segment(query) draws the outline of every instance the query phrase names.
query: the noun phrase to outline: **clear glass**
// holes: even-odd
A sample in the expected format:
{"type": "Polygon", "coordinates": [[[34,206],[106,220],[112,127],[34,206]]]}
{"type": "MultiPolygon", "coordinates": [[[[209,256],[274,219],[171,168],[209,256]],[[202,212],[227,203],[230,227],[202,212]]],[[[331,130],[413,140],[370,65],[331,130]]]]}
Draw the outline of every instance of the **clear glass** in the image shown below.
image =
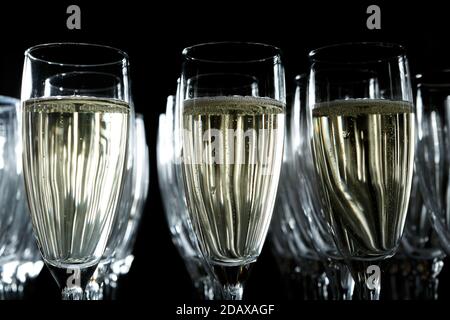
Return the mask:
{"type": "Polygon", "coordinates": [[[3,191],[0,196],[1,209],[0,210],[0,247],[1,257],[9,256],[9,251],[12,250],[14,251],[18,240],[15,229],[18,220],[14,213],[16,208],[19,204],[16,200],[16,193],[20,185],[21,171],[21,161],[17,161],[18,151],[18,143],[20,138],[17,118],[18,100],[8,97],[0,96],[0,186],[3,191]]]}
{"type": "MultiPolygon", "coordinates": [[[[399,255],[398,260],[407,260],[402,262],[409,265],[410,274],[405,284],[409,289],[404,291],[410,292],[410,299],[415,300],[437,300],[438,296],[439,281],[438,277],[444,265],[445,252],[442,248],[437,234],[432,225],[430,211],[426,206],[419,188],[419,176],[415,170],[412,187],[407,220],[400,250],[401,255],[399,255]]],[[[416,167],[418,154],[416,153],[416,167]]]]}
{"type": "Polygon", "coordinates": [[[449,128],[450,96],[450,70],[428,74],[419,75],[417,79],[417,91],[416,95],[417,117],[417,171],[419,178],[419,184],[424,201],[431,214],[431,221],[438,235],[444,250],[448,253],[450,252],[450,221],[448,213],[449,204],[448,199],[449,191],[448,182],[450,170],[449,169],[449,143],[448,132],[449,128]]]}
{"type": "MultiPolygon", "coordinates": [[[[439,281],[438,277],[444,265],[445,252],[442,250],[438,235],[432,225],[430,212],[424,202],[422,194],[419,187],[419,176],[416,169],[414,173],[408,210],[408,215],[402,240],[402,246],[390,265],[390,269],[398,271],[392,273],[392,277],[396,278],[399,285],[396,294],[403,299],[412,300],[437,300],[439,291],[439,281]]],[[[416,152],[416,168],[418,154],[416,152]]]]}
{"type": "Polygon", "coordinates": [[[0,96],[0,180],[2,193],[0,197],[0,276],[0,299],[4,300],[11,299],[21,299],[23,296],[23,291],[25,283],[28,277],[21,277],[20,271],[26,263],[25,259],[26,247],[30,244],[30,240],[34,242],[32,234],[28,229],[30,223],[27,211],[25,194],[22,171],[21,150],[21,143],[18,117],[19,117],[20,100],[11,97],[0,96]]]}
{"type": "MultiPolygon", "coordinates": [[[[437,234],[433,227],[432,227],[430,211],[425,204],[423,199],[424,197],[421,192],[419,186],[419,175],[416,169],[414,173],[407,219],[404,234],[402,238],[402,252],[406,255],[413,259],[439,260],[445,258],[445,253],[442,248],[437,234]]],[[[416,152],[416,162],[418,157],[416,152]]]]}
{"type": "Polygon", "coordinates": [[[115,300],[117,295],[118,282],[120,276],[128,273],[135,258],[132,253],[142,215],[143,213],[148,192],[149,180],[149,164],[148,147],[146,141],[144,117],[140,114],[136,114],[135,119],[131,122],[133,129],[131,130],[130,145],[128,156],[128,163],[125,182],[118,209],[118,216],[115,223],[105,252],[99,264],[86,289],[85,297],[89,300],[115,300]]]}
{"type": "Polygon", "coordinates": [[[318,258],[323,261],[329,284],[328,300],[352,300],[354,283],[341,254],[337,249],[326,223],[323,201],[323,195],[317,183],[319,179],[315,171],[311,143],[312,123],[309,117],[311,110],[307,100],[307,75],[298,75],[295,80],[295,94],[289,128],[285,148],[285,152],[290,160],[287,167],[286,182],[289,186],[286,190],[289,203],[293,210],[293,217],[298,229],[302,231],[308,242],[310,249],[315,251],[318,258]]]}
{"type": "Polygon", "coordinates": [[[174,130],[175,118],[176,100],[175,96],[169,96],[167,100],[167,105],[166,112],[160,115],[159,121],[157,143],[157,159],[158,179],[166,217],[173,242],[184,262],[192,282],[201,300],[213,300],[217,293],[214,277],[209,274],[209,267],[203,258],[196,239],[188,213],[183,185],[179,184],[180,180],[176,178],[176,167],[180,162],[176,159],[174,130]]]}
{"type": "MultiPolygon", "coordinates": [[[[324,266],[312,243],[310,235],[304,225],[300,224],[297,218],[297,208],[290,198],[291,186],[291,176],[292,154],[290,144],[290,133],[289,120],[292,115],[292,111],[288,104],[286,115],[286,132],[285,136],[282,167],[276,201],[269,232],[269,242],[271,246],[272,252],[278,264],[283,280],[284,286],[287,292],[287,297],[291,300],[297,299],[306,300],[329,300],[329,280],[325,273],[324,266]]],[[[301,184],[298,184],[294,187],[297,189],[301,184]]]]}
{"type": "Polygon", "coordinates": [[[136,155],[136,147],[135,143],[136,139],[136,120],[134,116],[130,120],[130,133],[128,141],[128,146],[127,161],[124,173],[124,177],[123,188],[117,208],[117,215],[112,227],[111,233],[101,260],[94,274],[86,288],[85,297],[89,300],[102,300],[103,296],[102,291],[104,286],[108,284],[108,276],[111,271],[111,263],[115,257],[117,248],[120,246],[125,236],[128,222],[130,219],[131,209],[133,201],[134,187],[136,183],[136,177],[133,166],[136,155]]]}
{"type": "Polygon", "coordinates": [[[83,289],[97,266],[104,252],[116,214],[124,179],[130,122],[133,111],[130,101],[128,58],[126,53],[112,47],[80,43],[55,43],[35,46],[25,51],[21,98],[22,104],[23,159],[25,181],[34,232],[43,258],[62,290],[62,299],[83,299],[83,289]]]}
{"type": "Polygon", "coordinates": [[[402,47],[394,44],[374,43],[347,43],[320,48],[309,54],[311,63],[308,88],[308,102],[312,110],[313,150],[314,162],[325,198],[325,216],[337,247],[347,262],[356,284],[353,298],[378,299],[381,273],[379,261],[394,255],[400,242],[405,223],[412,181],[415,145],[414,140],[415,131],[414,110],[407,58],[402,47]]]}
{"type": "Polygon", "coordinates": [[[417,139],[417,147],[416,164],[417,182],[415,198],[420,202],[420,212],[415,211],[415,221],[420,222],[415,229],[415,241],[404,241],[404,247],[414,249],[413,253],[416,258],[428,261],[422,261],[424,273],[421,277],[426,279],[424,286],[430,294],[432,298],[437,297],[438,275],[443,266],[443,259],[450,251],[450,247],[449,190],[448,180],[450,176],[448,151],[450,151],[448,133],[450,129],[449,123],[450,101],[450,70],[441,70],[416,75],[417,139]]]}
{"type": "Polygon", "coordinates": [[[122,275],[126,275],[129,271],[134,260],[133,250],[136,240],[141,220],[143,215],[148,194],[150,178],[150,170],[149,149],[147,144],[144,118],[142,114],[136,114],[135,151],[135,157],[133,163],[133,168],[132,172],[135,177],[132,189],[132,198],[130,212],[121,241],[116,249],[115,254],[112,260],[109,276],[109,285],[113,288],[118,286],[113,282],[122,275]]]}
{"type": "Polygon", "coordinates": [[[216,277],[223,287],[224,298],[241,300],[243,288],[251,264],[255,262],[261,251],[268,229],[275,201],[282,159],[285,105],[285,77],[279,49],[265,44],[230,42],[199,44],[183,50],[183,64],[180,85],[180,124],[183,162],[182,171],[190,217],[203,254],[211,266],[216,277]]]}
{"type": "MultiPolygon", "coordinates": [[[[438,236],[432,225],[430,212],[424,202],[419,186],[419,176],[416,168],[414,172],[411,193],[404,233],[402,239],[401,246],[396,254],[385,266],[386,274],[384,283],[389,290],[383,290],[383,299],[392,300],[437,300],[439,291],[439,275],[444,266],[445,253],[441,247],[438,236]]],[[[417,160],[418,154],[416,151],[416,166],[417,168],[417,160]]]]}

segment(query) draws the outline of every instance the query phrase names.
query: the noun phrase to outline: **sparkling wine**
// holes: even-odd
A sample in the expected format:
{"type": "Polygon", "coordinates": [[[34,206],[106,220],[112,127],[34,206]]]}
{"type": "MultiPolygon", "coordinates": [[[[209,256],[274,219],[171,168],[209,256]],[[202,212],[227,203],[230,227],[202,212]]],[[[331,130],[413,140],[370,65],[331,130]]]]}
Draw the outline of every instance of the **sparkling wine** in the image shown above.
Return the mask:
{"type": "Polygon", "coordinates": [[[190,215],[202,250],[208,260],[215,265],[234,266],[253,262],[261,251],[271,219],[279,178],[283,149],[284,121],[284,104],[273,99],[237,96],[198,98],[184,101],[183,122],[183,172],[190,215]]]}
{"type": "Polygon", "coordinates": [[[33,99],[25,101],[23,106],[24,160],[24,174],[33,224],[39,247],[46,262],[56,267],[67,267],[68,265],[89,266],[97,263],[103,253],[115,215],[122,184],[127,145],[129,108],[127,104],[117,100],[82,97],[56,97],[45,99],[33,99]]]}
{"type": "Polygon", "coordinates": [[[414,154],[414,135],[415,129],[413,108],[410,103],[402,101],[353,99],[349,100],[339,100],[315,105],[313,112],[313,132],[315,165],[325,191],[328,219],[338,243],[345,253],[356,259],[377,259],[393,254],[401,237],[405,222],[411,186],[414,154]]]}

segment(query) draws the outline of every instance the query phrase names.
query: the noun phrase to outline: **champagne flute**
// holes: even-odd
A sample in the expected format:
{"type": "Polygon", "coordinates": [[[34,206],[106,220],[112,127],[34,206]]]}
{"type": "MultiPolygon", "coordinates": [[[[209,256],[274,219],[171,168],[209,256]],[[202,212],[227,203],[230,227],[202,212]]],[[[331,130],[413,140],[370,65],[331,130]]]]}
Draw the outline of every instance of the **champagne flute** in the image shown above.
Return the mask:
{"type": "Polygon", "coordinates": [[[282,161],[285,103],[285,77],[279,49],[265,44],[229,42],[200,44],[184,49],[183,54],[184,60],[180,84],[181,128],[182,132],[183,174],[189,212],[202,253],[212,268],[214,274],[223,288],[224,299],[242,300],[243,285],[251,265],[259,256],[268,230],[274,205],[282,161]]]}
{"type": "Polygon", "coordinates": [[[311,63],[308,93],[309,104],[312,109],[314,162],[325,196],[326,215],[334,241],[346,260],[356,283],[354,296],[364,299],[379,299],[381,271],[378,262],[395,254],[404,228],[411,186],[414,159],[415,133],[414,110],[407,58],[402,47],[394,44],[372,43],[347,43],[320,48],[309,53],[311,63]],[[362,68],[373,75],[368,78],[366,72],[361,73],[362,68]]]}
{"type": "Polygon", "coordinates": [[[62,290],[62,299],[83,299],[83,289],[97,266],[104,252],[115,217],[123,182],[126,159],[129,124],[133,111],[130,103],[128,60],[126,53],[112,47],[79,43],[55,43],[34,46],[26,51],[22,81],[23,164],[26,189],[35,236],[44,261],[62,290]],[[98,88],[111,88],[104,91],[98,88]]]}

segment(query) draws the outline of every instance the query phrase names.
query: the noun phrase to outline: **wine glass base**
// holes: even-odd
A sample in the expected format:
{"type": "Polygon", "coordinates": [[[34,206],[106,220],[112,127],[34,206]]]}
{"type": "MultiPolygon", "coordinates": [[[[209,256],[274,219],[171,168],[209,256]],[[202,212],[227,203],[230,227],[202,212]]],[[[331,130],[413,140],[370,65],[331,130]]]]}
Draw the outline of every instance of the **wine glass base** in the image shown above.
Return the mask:
{"type": "Polygon", "coordinates": [[[74,265],[70,265],[66,267],[58,267],[46,262],[47,267],[49,268],[50,272],[58,284],[61,289],[66,288],[70,288],[75,287],[84,288],[87,284],[97,268],[97,264],[87,266],[79,265],[81,266],[74,265]]]}
{"type": "Polygon", "coordinates": [[[227,300],[242,300],[243,288],[244,284],[247,279],[253,263],[248,263],[248,264],[233,266],[235,265],[211,264],[212,271],[215,276],[217,280],[222,286],[222,299],[227,300]]]}

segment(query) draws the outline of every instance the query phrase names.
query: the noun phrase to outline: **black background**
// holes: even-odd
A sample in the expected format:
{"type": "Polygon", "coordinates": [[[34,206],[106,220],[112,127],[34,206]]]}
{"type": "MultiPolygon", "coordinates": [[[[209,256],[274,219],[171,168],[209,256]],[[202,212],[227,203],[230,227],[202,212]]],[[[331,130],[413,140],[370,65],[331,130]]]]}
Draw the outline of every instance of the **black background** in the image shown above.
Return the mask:
{"type": "MultiPolygon", "coordinates": [[[[147,299],[152,292],[154,300],[181,303],[194,300],[188,276],[170,238],[162,209],[157,183],[155,145],[158,116],[165,108],[166,96],[174,93],[181,66],[181,52],[184,47],[201,42],[238,40],[269,43],[280,47],[283,52],[289,93],[293,88],[293,79],[296,74],[308,72],[307,54],[311,49],[333,43],[352,41],[384,41],[401,43],[407,48],[412,74],[431,68],[450,67],[450,11],[440,2],[427,1],[422,3],[410,1],[390,3],[379,2],[319,1],[312,3],[298,0],[288,1],[229,1],[225,2],[207,1],[114,1],[74,1],[28,3],[16,2],[7,7],[2,4],[2,15],[0,19],[0,94],[19,97],[24,49],[39,43],[73,41],[97,43],[111,45],[125,50],[130,56],[133,95],[137,111],[145,115],[151,164],[151,183],[148,200],[135,250],[135,262],[128,276],[123,279],[119,298],[127,300],[147,299]],[[369,4],[378,4],[381,9],[381,30],[367,30],[366,25],[366,9],[369,4]],[[72,3],[81,7],[81,30],[67,30],[66,25],[66,9],[72,3]]],[[[254,301],[281,302],[284,298],[276,264],[266,246],[251,275],[245,297],[254,301]]],[[[44,270],[27,296],[31,299],[59,299],[59,290],[47,270],[44,270]]],[[[445,268],[441,276],[441,299],[450,297],[450,268],[445,268]]]]}

